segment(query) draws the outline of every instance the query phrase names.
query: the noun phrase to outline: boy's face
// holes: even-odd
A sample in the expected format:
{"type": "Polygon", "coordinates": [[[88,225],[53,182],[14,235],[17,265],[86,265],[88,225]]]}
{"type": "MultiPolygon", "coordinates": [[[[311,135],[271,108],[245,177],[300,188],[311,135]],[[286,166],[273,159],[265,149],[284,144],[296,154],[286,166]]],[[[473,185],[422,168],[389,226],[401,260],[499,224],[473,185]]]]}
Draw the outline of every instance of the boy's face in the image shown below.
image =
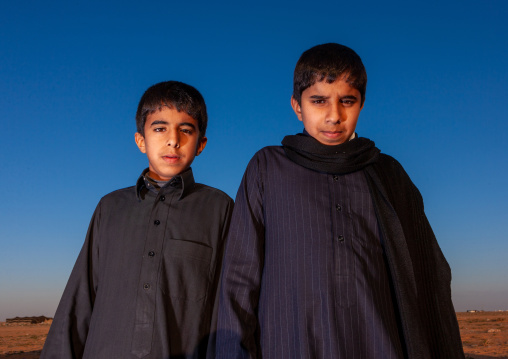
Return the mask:
{"type": "Polygon", "coordinates": [[[292,96],[291,104],[299,120],[303,122],[305,130],[314,138],[324,145],[336,145],[341,144],[349,140],[355,131],[356,126],[360,112],[363,107],[360,92],[356,89],[352,87],[342,77],[330,84],[325,81],[317,82],[302,92],[301,101],[300,105],[292,96]]]}
{"type": "Polygon", "coordinates": [[[189,168],[195,157],[201,153],[205,147],[207,140],[205,136],[199,140],[199,135],[198,122],[187,114],[164,106],[161,110],[148,115],[146,121],[144,128],[144,136],[139,133],[135,133],[135,141],[141,152],[146,153],[149,163],[149,176],[156,180],[166,181],[179,174],[189,168]]]}

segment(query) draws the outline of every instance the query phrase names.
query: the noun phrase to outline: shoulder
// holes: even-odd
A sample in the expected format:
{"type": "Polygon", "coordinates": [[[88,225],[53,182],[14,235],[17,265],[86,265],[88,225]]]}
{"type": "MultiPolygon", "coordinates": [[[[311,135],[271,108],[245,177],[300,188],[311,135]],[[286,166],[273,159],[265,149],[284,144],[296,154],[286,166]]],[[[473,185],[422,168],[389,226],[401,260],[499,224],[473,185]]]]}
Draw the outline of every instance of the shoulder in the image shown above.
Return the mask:
{"type": "Polygon", "coordinates": [[[269,168],[273,167],[280,168],[283,163],[287,161],[290,161],[286,155],[282,146],[268,146],[263,148],[256,152],[249,162],[247,167],[247,171],[251,170],[264,172],[269,168]]]}
{"type": "Polygon", "coordinates": [[[283,146],[268,146],[263,148],[256,152],[249,162],[246,169],[244,174],[244,178],[256,178],[261,181],[268,173],[273,173],[282,168],[285,161],[289,161],[282,147],[283,146]]]}
{"type": "Polygon", "coordinates": [[[192,193],[203,198],[207,198],[213,201],[220,202],[224,202],[222,203],[228,204],[233,202],[232,198],[224,192],[216,188],[200,183],[195,183],[192,189],[192,193]]]}
{"type": "Polygon", "coordinates": [[[401,180],[407,180],[411,181],[408,175],[401,164],[393,157],[389,155],[381,153],[379,156],[378,160],[374,165],[375,169],[382,175],[390,177],[395,177],[401,180]]]}
{"type": "Polygon", "coordinates": [[[285,158],[285,154],[282,146],[268,146],[261,149],[255,153],[250,162],[256,161],[257,162],[266,162],[272,159],[279,158],[277,157],[284,156],[285,158]]]}
{"type": "Polygon", "coordinates": [[[412,196],[417,200],[421,202],[421,195],[419,191],[412,181],[410,177],[406,172],[403,167],[394,157],[384,154],[380,154],[377,162],[373,166],[380,178],[384,186],[391,194],[392,198],[412,196]]]}
{"type": "Polygon", "coordinates": [[[105,195],[101,198],[97,206],[97,209],[100,209],[102,212],[110,210],[115,211],[124,211],[124,210],[132,207],[131,205],[138,202],[137,199],[135,186],[128,187],[116,190],[105,195]]]}
{"type": "Polygon", "coordinates": [[[378,160],[378,165],[387,170],[400,171],[404,171],[404,170],[401,164],[393,157],[389,155],[380,152],[378,160]]]}
{"type": "Polygon", "coordinates": [[[111,192],[107,194],[101,198],[100,202],[105,202],[129,199],[134,198],[136,198],[135,187],[136,186],[132,186],[120,189],[111,192]]]}

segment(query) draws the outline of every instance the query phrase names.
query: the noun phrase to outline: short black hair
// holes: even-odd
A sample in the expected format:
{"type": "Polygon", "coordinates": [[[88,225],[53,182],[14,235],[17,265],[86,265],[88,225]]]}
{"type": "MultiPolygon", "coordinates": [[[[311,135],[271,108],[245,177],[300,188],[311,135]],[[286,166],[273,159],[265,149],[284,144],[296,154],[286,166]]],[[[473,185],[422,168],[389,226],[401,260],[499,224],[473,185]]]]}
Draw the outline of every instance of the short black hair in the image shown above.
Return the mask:
{"type": "Polygon", "coordinates": [[[338,77],[345,76],[345,81],[352,87],[358,90],[361,95],[361,104],[363,105],[365,98],[367,79],[366,69],[357,53],[348,47],[335,43],[328,43],[315,46],[309,49],[302,54],[295,66],[293,84],[293,96],[300,105],[303,91],[316,83],[326,79],[327,83],[333,83],[338,77]]]}
{"type": "Polygon", "coordinates": [[[207,125],[207,116],[206,105],[203,97],[197,89],[187,84],[176,81],[167,81],[158,83],[148,88],[140,99],[136,114],[136,120],[137,132],[144,136],[144,128],[146,121],[148,115],[160,110],[164,105],[170,108],[174,108],[179,112],[183,111],[198,122],[199,136],[200,139],[205,136],[207,125]]]}

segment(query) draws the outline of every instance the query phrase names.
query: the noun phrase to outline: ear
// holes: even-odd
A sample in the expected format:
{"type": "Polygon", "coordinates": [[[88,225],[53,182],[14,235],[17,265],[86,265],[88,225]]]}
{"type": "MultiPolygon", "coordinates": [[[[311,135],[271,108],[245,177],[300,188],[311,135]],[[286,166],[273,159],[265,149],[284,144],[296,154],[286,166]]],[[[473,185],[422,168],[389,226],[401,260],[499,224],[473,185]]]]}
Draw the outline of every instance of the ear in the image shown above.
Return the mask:
{"type": "Polygon", "coordinates": [[[200,139],[197,147],[196,156],[199,156],[204,149],[206,145],[207,141],[207,139],[208,138],[204,137],[200,139]]]}
{"type": "Polygon", "coordinates": [[[291,97],[291,106],[293,109],[299,121],[302,121],[302,118],[301,107],[297,100],[292,96],[291,97]]]}
{"type": "Polygon", "coordinates": [[[146,153],[146,149],[144,136],[139,133],[140,132],[136,132],[135,135],[135,140],[136,144],[141,152],[144,153],[146,153]]]}

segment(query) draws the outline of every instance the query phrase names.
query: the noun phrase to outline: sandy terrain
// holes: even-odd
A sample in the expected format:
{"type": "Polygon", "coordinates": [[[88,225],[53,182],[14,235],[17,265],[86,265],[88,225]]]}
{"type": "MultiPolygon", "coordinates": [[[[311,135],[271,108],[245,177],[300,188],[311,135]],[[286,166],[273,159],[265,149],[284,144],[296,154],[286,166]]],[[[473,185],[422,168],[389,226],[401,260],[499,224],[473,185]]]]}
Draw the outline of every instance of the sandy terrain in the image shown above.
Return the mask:
{"type": "Polygon", "coordinates": [[[0,358],[19,359],[38,359],[51,324],[51,320],[40,324],[26,325],[7,325],[3,322],[0,322],[0,358]]]}
{"type": "Polygon", "coordinates": [[[489,312],[467,313],[457,313],[463,346],[466,357],[478,359],[503,358],[508,359],[508,311],[503,312],[489,312]]]}
{"type": "MultiPolygon", "coordinates": [[[[458,320],[465,354],[466,358],[483,359],[501,358],[508,359],[508,312],[480,312],[478,313],[457,313],[458,320]]],[[[38,359],[50,326],[51,322],[31,325],[10,325],[0,322],[0,358],[19,359],[38,359]]]]}

